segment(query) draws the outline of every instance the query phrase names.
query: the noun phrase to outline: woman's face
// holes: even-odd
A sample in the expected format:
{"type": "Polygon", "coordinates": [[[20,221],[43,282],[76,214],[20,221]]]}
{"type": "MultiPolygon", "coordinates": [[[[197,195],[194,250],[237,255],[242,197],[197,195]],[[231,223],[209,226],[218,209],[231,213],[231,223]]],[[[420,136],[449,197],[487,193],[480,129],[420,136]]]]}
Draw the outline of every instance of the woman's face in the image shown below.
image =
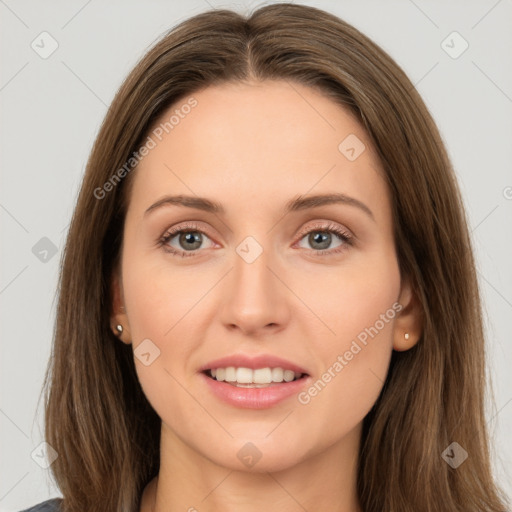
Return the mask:
{"type": "Polygon", "coordinates": [[[174,443],[223,466],[238,469],[255,464],[255,471],[273,471],[290,467],[333,446],[358,438],[361,423],[380,393],[397,336],[397,324],[403,293],[394,245],[390,202],[381,167],[365,132],[352,115],[311,88],[277,81],[213,86],[196,93],[171,107],[160,120],[172,122],[149,133],[154,143],[137,168],[124,229],[120,290],[125,312],[125,340],[133,343],[137,373],[145,394],[163,422],[163,434],[174,443]],[[256,388],[215,381],[202,370],[219,368],[216,376],[267,384],[256,388]],[[299,381],[268,384],[268,380],[296,376],[280,369],[307,373],[299,381]],[[309,201],[313,196],[336,196],[340,201],[309,201]],[[187,198],[181,205],[169,196],[187,198]]]}

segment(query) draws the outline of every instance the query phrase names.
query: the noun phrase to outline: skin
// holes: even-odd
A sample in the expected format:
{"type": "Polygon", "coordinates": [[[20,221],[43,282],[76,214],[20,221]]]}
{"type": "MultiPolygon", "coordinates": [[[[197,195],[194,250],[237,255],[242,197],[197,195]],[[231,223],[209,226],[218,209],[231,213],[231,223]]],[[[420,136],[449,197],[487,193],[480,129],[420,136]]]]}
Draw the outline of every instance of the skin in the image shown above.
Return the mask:
{"type": "MultiPolygon", "coordinates": [[[[400,276],[392,233],[391,203],[380,163],[363,128],[350,113],[310,87],[280,81],[214,85],[193,94],[199,104],[142,160],[135,175],[124,231],[121,267],[112,280],[114,308],[112,327],[119,323],[125,328],[119,339],[136,347],[148,337],[161,353],[148,367],[135,358],[137,373],[143,390],[162,421],[160,474],[143,490],[141,512],[212,511],[238,512],[319,510],[353,512],[361,510],[356,493],[356,466],[363,420],[378,397],[386,377],[392,350],[408,350],[419,340],[420,307],[407,281],[400,276]],[[404,308],[378,332],[308,404],[301,404],[295,395],[270,408],[259,410],[238,408],[220,401],[210,392],[197,371],[202,364],[235,353],[272,353],[305,367],[313,383],[347,351],[355,338],[397,302],[404,308]],[[157,241],[170,229],[193,221],[202,233],[202,243],[191,257],[172,256],[157,241]],[[299,196],[339,192],[365,203],[374,217],[350,204],[331,204],[283,215],[284,203],[299,196]],[[197,195],[222,203],[226,214],[218,214],[170,204],[143,215],[150,206],[167,194],[197,195]],[[329,236],[324,227],[332,224],[353,235],[351,246],[333,234],[324,255],[315,254],[324,247],[306,234],[313,229],[329,236]],[[367,147],[355,161],[349,161],[337,147],[348,134],[355,134],[367,147]],[[253,236],[264,251],[249,265],[235,250],[247,236],[253,236]],[[249,441],[263,454],[254,467],[245,467],[236,454],[249,441]]],[[[166,244],[186,253],[187,243],[177,235],[166,244]]],[[[161,117],[166,120],[179,105],[174,105],[161,117]]]]}

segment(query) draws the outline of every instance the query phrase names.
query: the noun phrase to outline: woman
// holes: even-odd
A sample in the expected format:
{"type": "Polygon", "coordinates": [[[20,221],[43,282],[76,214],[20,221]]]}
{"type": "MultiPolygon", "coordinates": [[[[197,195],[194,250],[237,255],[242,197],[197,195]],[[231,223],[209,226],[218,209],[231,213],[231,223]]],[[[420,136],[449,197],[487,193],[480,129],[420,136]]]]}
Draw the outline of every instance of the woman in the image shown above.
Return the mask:
{"type": "Polygon", "coordinates": [[[91,154],[70,229],[63,259],[54,348],[47,378],[46,439],[59,455],[50,467],[65,499],[46,502],[33,510],[142,512],[239,510],[420,511],[505,511],[506,501],[493,481],[484,411],[484,343],[478,290],[468,229],[454,174],[434,121],[410,81],[389,56],[352,26],[319,9],[291,4],[276,4],[260,8],[247,18],[226,10],[209,11],[181,23],[150,50],[126,79],[107,114],[91,154]]]}

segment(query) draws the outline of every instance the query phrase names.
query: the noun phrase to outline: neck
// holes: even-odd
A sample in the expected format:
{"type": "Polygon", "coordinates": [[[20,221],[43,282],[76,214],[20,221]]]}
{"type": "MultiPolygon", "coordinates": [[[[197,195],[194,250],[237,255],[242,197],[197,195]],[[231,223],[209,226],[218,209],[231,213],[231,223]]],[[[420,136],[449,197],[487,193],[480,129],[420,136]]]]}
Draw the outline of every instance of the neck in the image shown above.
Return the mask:
{"type": "Polygon", "coordinates": [[[356,489],[357,465],[361,431],[359,425],[339,441],[322,452],[311,456],[286,469],[278,471],[243,471],[219,466],[183,443],[162,423],[162,431],[160,451],[160,472],[146,487],[142,497],[141,512],[176,512],[180,511],[197,512],[255,512],[278,509],[282,512],[293,512],[305,510],[323,510],[327,512],[360,512],[356,489]]]}

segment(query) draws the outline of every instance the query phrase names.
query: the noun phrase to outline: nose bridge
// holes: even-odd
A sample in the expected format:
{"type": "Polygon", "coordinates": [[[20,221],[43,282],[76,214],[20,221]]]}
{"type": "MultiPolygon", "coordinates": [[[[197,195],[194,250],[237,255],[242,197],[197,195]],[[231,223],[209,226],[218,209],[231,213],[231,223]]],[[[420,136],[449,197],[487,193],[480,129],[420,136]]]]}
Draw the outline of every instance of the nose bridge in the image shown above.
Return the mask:
{"type": "Polygon", "coordinates": [[[262,299],[268,295],[267,300],[276,293],[271,293],[275,283],[272,283],[273,276],[268,267],[270,266],[273,259],[267,238],[262,244],[253,236],[247,236],[236,248],[236,256],[234,259],[234,272],[233,279],[235,288],[234,292],[242,298],[250,299],[247,305],[249,306],[252,301],[257,301],[262,299]]]}
{"type": "Polygon", "coordinates": [[[233,262],[233,269],[230,280],[229,291],[226,297],[223,321],[228,324],[235,324],[244,330],[253,330],[264,327],[269,324],[279,324],[284,321],[285,301],[283,294],[282,285],[270,269],[276,260],[270,248],[272,244],[266,239],[260,243],[254,236],[248,236],[236,247],[233,262]]]}

